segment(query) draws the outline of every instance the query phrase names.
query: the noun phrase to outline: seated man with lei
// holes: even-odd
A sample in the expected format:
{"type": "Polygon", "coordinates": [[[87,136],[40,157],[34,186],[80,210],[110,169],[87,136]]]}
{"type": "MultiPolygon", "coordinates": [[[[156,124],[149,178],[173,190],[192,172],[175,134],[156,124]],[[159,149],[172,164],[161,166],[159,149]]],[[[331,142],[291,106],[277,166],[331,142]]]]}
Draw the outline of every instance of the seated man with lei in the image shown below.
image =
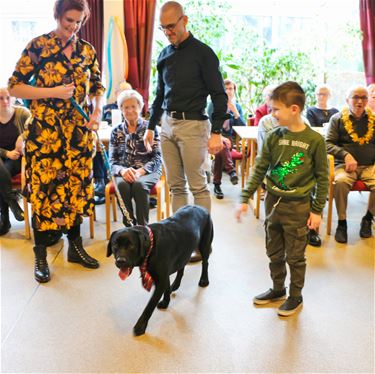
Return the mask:
{"type": "Polygon", "coordinates": [[[335,240],[340,243],[347,243],[347,224],[346,220],[347,200],[348,195],[355,181],[359,180],[363,181],[370,191],[370,196],[368,204],[368,209],[361,222],[359,235],[363,238],[368,238],[372,236],[372,231],[371,229],[373,217],[375,213],[375,116],[371,110],[367,107],[368,101],[368,92],[366,88],[362,86],[357,86],[350,89],[347,94],[346,101],[349,107],[344,107],[342,111],[332,116],[330,122],[326,137],[327,148],[327,152],[335,157],[335,178],[334,195],[338,218],[338,224],[335,236],[335,240]]]}

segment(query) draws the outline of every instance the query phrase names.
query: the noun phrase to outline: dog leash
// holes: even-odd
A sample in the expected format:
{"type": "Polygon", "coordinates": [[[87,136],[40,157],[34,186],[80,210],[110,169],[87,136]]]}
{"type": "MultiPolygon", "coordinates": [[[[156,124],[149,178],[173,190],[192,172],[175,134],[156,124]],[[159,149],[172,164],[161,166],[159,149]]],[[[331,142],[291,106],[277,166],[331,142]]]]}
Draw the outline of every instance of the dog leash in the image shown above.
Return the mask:
{"type": "MultiPolygon", "coordinates": [[[[101,151],[102,156],[103,160],[107,173],[108,179],[112,181],[114,188],[116,197],[119,203],[120,210],[127,221],[132,227],[134,225],[129,213],[125,206],[124,202],[118,189],[118,187],[110,165],[108,156],[104,145],[100,139],[99,135],[97,130],[93,130],[96,134],[101,151]]],[[[70,97],[70,101],[73,106],[83,117],[86,121],[90,120],[88,115],[86,113],[73,97],[70,97]]]]}
{"type": "Polygon", "coordinates": [[[141,275],[143,288],[144,287],[149,293],[154,282],[153,279],[147,270],[147,267],[148,259],[151,253],[153,246],[154,242],[153,237],[153,233],[149,226],[146,226],[149,235],[150,241],[150,246],[146,254],[146,256],[141,266],[139,267],[141,275]]]}

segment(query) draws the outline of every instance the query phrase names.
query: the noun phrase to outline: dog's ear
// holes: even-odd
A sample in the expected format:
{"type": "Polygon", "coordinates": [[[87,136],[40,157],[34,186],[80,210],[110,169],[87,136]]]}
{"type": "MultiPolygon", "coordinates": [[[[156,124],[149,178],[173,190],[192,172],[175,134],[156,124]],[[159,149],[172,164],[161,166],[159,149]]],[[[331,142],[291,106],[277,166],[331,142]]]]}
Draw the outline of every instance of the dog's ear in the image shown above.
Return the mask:
{"type": "Polygon", "coordinates": [[[107,248],[107,252],[106,256],[109,257],[111,256],[113,252],[112,251],[112,238],[115,232],[112,232],[111,236],[108,242],[107,248]]]}
{"type": "Polygon", "coordinates": [[[136,232],[138,236],[140,244],[140,253],[141,257],[145,257],[151,243],[150,240],[147,228],[143,226],[134,226],[133,228],[136,232]]]}

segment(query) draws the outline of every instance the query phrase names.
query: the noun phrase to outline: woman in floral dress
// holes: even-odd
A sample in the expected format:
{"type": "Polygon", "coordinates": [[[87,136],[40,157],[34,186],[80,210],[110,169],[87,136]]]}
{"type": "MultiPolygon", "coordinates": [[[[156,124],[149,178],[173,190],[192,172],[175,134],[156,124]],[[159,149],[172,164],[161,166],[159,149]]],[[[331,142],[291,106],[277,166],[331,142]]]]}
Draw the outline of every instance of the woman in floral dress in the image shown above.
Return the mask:
{"type": "Polygon", "coordinates": [[[30,110],[32,115],[32,120],[25,134],[26,167],[29,199],[33,208],[33,218],[35,265],[34,271],[35,279],[39,282],[46,282],[50,280],[50,274],[46,257],[46,236],[53,230],[62,230],[67,234],[69,243],[68,261],[78,263],[89,268],[99,268],[98,261],[89,256],[83,247],[80,232],[82,217],[93,213],[92,159],[93,143],[92,130],[97,129],[101,118],[102,98],[105,89],[102,84],[95,50],[89,43],[77,37],[77,33],[90,14],[86,0],[57,0],[55,3],[54,16],[57,22],[56,30],[32,39],[25,48],[13,74],[9,81],[9,91],[13,96],[31,100],[30,110]],[[88,113],[88,96],[94,108],[88,123],[72,104],[71,97],[88,113]]]}

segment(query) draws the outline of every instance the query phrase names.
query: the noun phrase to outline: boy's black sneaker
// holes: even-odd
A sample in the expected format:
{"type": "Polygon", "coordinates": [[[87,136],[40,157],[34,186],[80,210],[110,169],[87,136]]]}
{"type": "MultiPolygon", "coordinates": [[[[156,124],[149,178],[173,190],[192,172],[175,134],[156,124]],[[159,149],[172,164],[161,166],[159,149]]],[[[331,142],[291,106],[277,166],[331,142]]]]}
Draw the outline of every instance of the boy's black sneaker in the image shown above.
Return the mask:
{"type": "Polygon", "coordinates": [[[360,237],[363,238],[370,238],[372,235],[372,227],[371,229],[372,224],[372,220],[369,220],[364,217],[363,217],[361,222],[360,231],[360,237]]]}
{"type": "Polygon", "coordinates": [[[303,300],[302,296],[296,297],[289,296],[287,300],[279,307],[278,311],[278,315],[283,316],[289,316],[293,314],[302,307],[303,301],[303,300]]]}
{"type": "Polygon", "coordinates": [[[223,199],[224,197],[224,195],[221,189],[220,185],[216,184],[214,186],[214,195],[215,195],[217,199],[223,199]]]}
{"type": "Polygon", "coordinates": [[[262,305],[273,302],[281,300],[284,300],[286,296],[286,289],[280,290],[281,291],[276,291],[270,288],[269,290],[263,293],[258,295],[253,298],[253,303],[257,305],[262,305]]]}
{"type": "Polygon", "coordinates": [[[339,243],[347,243],[348,238],[347,231],[347,226],[342,225],[338,225],[336,231],[335,236],[335,240],[339,243]]]}

